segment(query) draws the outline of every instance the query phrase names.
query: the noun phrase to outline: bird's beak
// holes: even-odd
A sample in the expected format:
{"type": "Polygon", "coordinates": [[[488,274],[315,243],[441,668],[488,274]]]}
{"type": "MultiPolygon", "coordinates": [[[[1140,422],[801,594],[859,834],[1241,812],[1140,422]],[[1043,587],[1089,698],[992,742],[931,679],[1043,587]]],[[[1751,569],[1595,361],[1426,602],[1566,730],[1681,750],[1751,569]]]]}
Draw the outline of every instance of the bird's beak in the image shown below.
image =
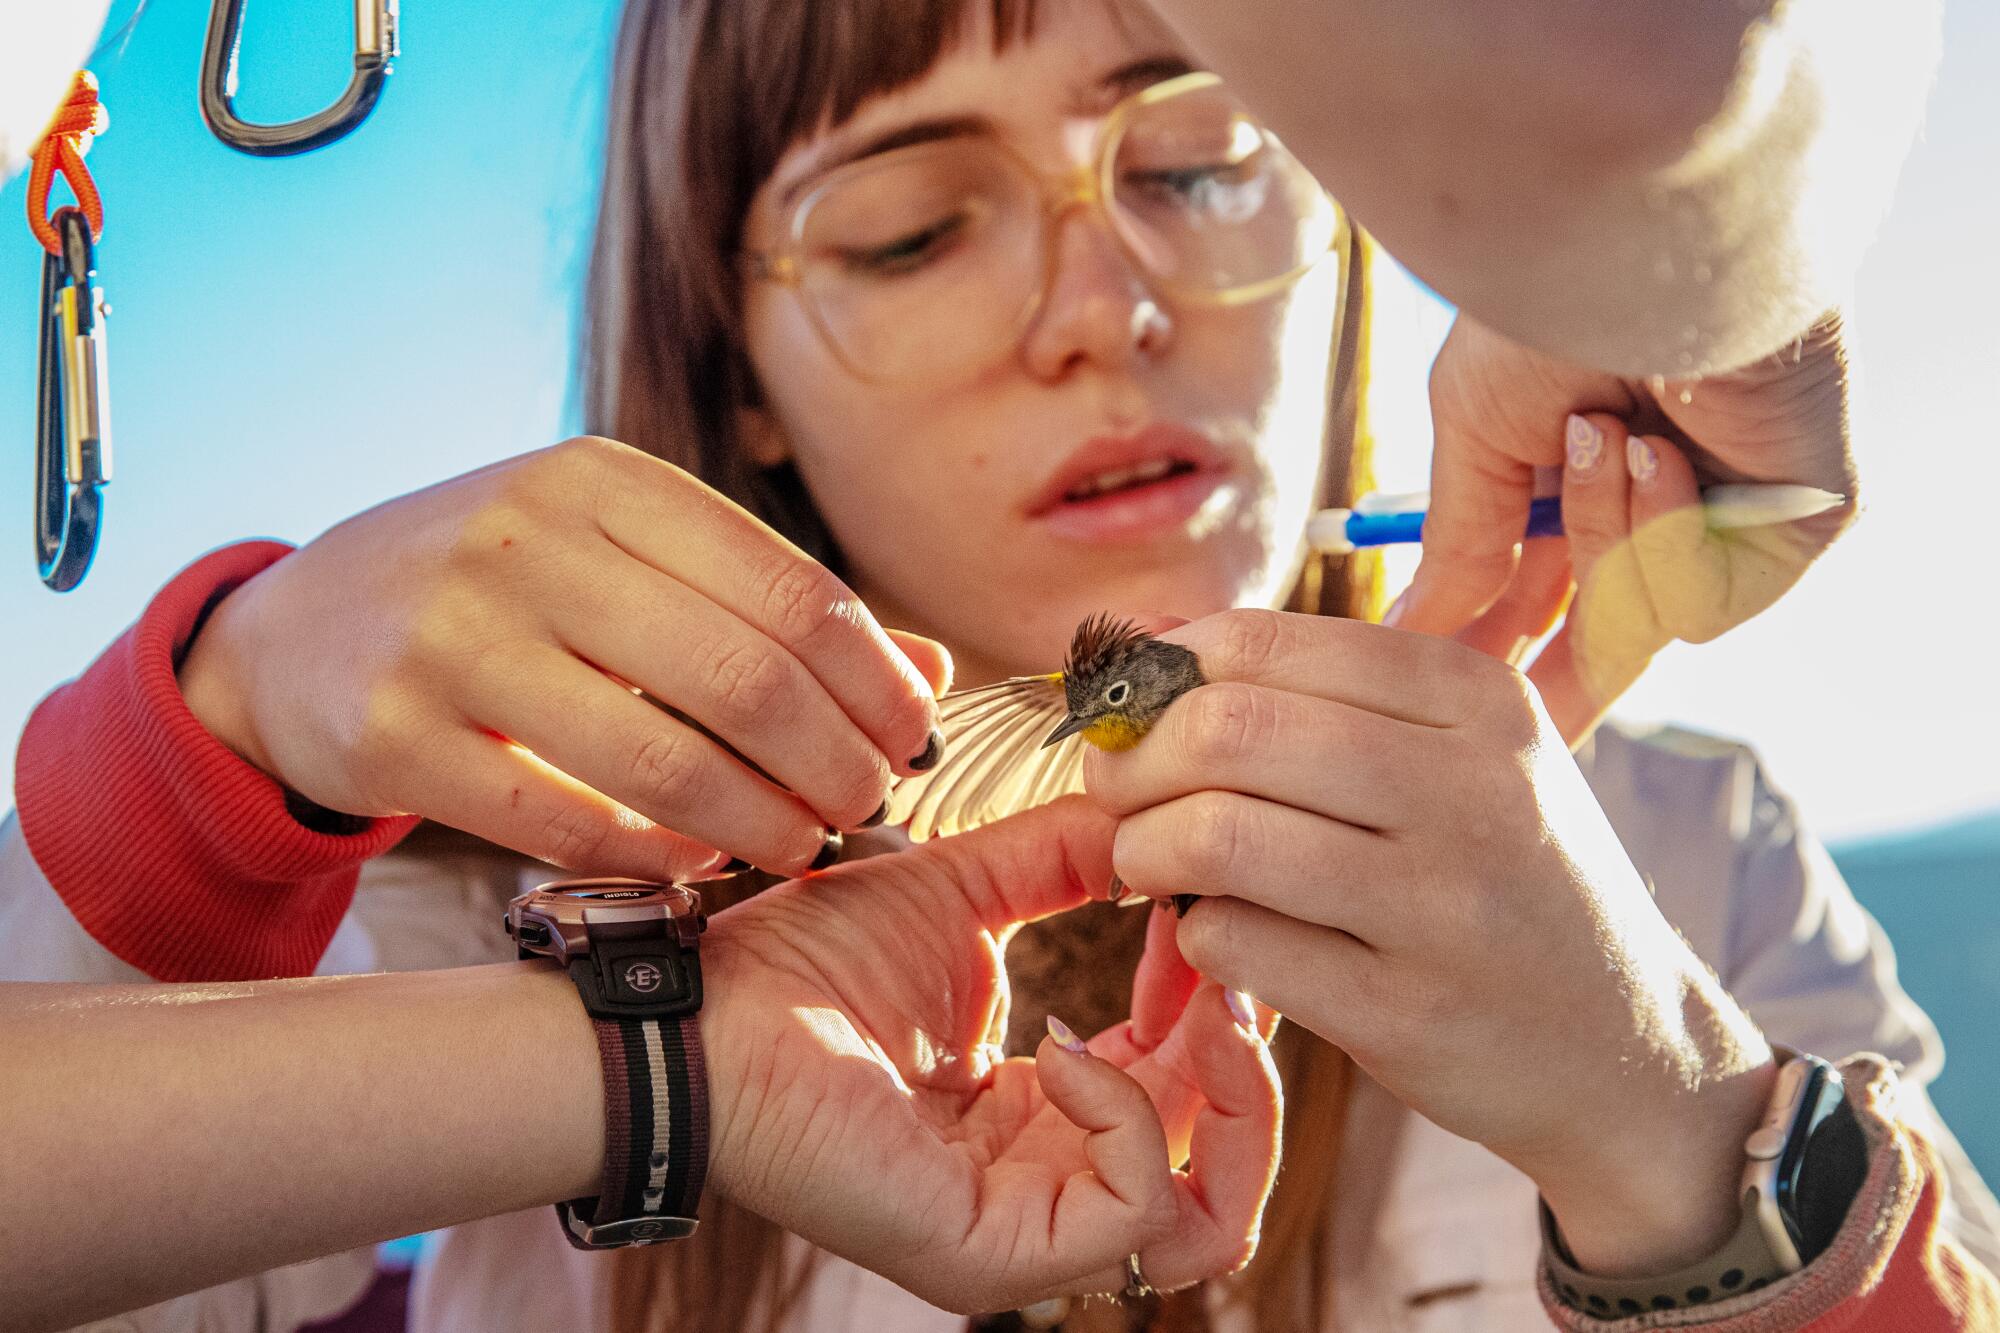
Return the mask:
{"type": "Polygon", "coordinates": [[[1088,720],[1072,714],[1054,728],[1042,744],[1042,749],[1052,746],[1084,729],[1088,724],[1088,720]]]}

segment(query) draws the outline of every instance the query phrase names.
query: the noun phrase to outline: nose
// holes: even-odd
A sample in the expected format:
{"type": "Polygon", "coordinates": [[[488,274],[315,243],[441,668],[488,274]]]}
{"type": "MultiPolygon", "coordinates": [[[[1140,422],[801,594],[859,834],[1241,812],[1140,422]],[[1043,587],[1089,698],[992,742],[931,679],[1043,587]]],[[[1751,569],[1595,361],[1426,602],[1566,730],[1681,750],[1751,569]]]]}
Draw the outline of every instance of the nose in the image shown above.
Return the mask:
{"type": "Polygon", "coordinates": [[[1173,323],[1097,209],[1076,206],[1054,224],[1049,285],[1042,305],[1023,338],[1020,351],[1027,369],[1038,378],[1053,381],[1091,365],[1103,370],[1122,371],[1164,352],[1173,336],[1173,323]]]}

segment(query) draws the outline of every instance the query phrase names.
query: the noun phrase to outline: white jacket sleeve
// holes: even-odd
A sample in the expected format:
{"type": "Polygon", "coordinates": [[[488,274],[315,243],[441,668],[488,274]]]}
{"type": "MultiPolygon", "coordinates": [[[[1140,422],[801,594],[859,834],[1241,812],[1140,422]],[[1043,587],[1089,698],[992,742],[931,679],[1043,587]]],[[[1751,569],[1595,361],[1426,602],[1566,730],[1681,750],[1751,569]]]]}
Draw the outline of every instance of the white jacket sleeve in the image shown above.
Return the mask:
{"type": "Polygon", "coordinates": [[[1901,1064],[1902,1118],[1934,1143],[1946,1168],[1948,1195],[1944,1225],[1978,1261],[2000,1272],[2000,1207],[1924,1091],[1942,1068],[1944,1053],[1936,1028],[1897,980],[1894,952],[1881,928],[1858,903],[1824,846],[1804,828],[1795,804],[1774,786],[1757,756],[1744,745],[1674,729],[1641,732],[1606,727],[1579,758],[1635,863],[1652,881],[1659,907],[1774,1042],[1833,1060],[1873,1051],[1901,1064]]]}
{"type": "Polygon", "coordinates": [[[1771,785],[1762,765],[1753,763],[1748,779],[1752,814],[1734,887],[1725,983],[1774,1041],[1836,1060],[1859,1051],[1875,1051],[1901,1063],[1901,1118],[1935,1145],[1948,1180],[1943,1227],[1989,1270],[2000,1271],[2000,1206],[1954,1136],[1941,1120],[1926,1090],[1944,1067],[1944,1048],[1933,1023],[1898,982],[1894,950],[1879,924],[1861,907],[1824,846],[1802,826],[1795,804],[1771,785]]]}

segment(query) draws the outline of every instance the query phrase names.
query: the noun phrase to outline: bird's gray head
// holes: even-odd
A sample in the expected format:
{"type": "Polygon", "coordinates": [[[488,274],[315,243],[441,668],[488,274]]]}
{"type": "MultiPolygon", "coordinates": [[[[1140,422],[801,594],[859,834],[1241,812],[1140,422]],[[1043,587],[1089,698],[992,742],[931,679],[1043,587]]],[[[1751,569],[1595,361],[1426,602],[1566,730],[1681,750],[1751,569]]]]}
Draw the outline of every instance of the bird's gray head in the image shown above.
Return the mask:
{"type": "Polygon", "coordinates": [[[1045,746],[1080,732],[1099,748],[1124,749],[1137,744],[1175,697],[1205,682],[1196,655],[1185,647],[1159,640],[1129,622],[1100,613],[1084,620],[1075,633],[1062,674],[1069,716],[1052,732],[1045,746]]]}

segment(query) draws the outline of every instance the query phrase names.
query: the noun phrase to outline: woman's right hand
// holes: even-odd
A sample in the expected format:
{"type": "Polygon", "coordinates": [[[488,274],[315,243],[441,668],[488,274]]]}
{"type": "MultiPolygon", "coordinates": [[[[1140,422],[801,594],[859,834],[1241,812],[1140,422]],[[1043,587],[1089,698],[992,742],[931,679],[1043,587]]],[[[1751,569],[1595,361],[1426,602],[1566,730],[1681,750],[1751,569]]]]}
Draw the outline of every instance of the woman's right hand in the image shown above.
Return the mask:
{"type": "Polygon", "coordinates": [[[800,873],[822,855],[830,831],[864,826],[882,805],[892,774],[910,774],[937,758],[935,697],[949,677],[949,658],[930,640],[886,633],[842,582],[744,511],[680,469],[616,442],[582,437],[390,501],[344,522],[227,596],[204,623],[178,673],[194,716],[237,754],[319,806],[355,815],[421,814],[566,868],[660,878],[702,870],[727,853],[784,875],[800,873]],[[689,725],[636,694],[635,686],[698,725],[689,725]]]}

